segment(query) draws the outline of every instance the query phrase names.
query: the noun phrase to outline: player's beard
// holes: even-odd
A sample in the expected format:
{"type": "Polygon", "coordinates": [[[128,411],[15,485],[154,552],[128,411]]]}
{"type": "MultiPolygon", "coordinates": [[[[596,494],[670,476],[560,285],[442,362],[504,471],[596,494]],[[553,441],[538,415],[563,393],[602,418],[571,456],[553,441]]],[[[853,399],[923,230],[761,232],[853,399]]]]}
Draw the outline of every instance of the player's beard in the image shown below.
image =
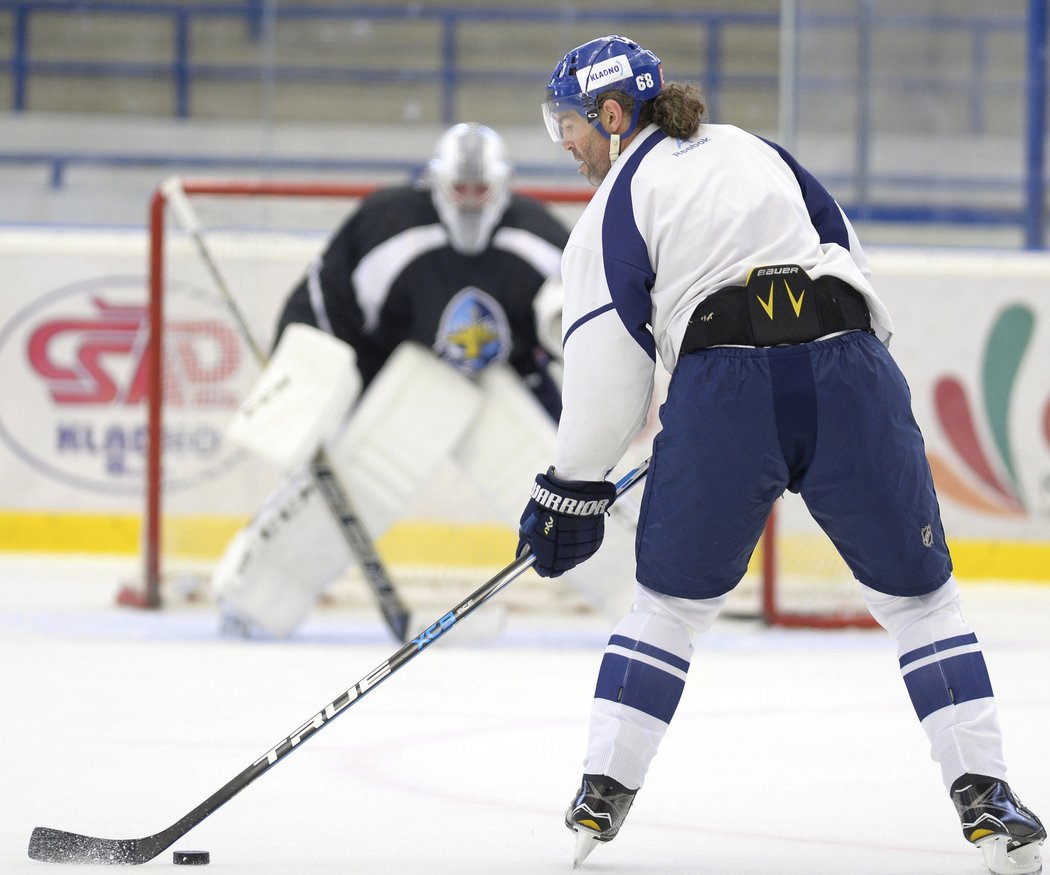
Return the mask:
{"type": "Polygon", "coordinates": [[[611,162],[609,158],[609,141],[596,132],[592,132],[591,136],[585,141],[572,150],[573,157],[579,162],[579,171],[593,187],[599,186],[606,176],[611,168],[611,162]]]}

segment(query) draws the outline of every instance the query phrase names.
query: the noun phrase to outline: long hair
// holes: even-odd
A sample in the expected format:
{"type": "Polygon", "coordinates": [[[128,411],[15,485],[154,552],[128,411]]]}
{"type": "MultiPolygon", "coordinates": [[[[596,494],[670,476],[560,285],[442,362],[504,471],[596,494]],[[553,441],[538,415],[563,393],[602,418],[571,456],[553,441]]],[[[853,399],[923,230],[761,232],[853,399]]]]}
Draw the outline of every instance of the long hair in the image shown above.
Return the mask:
{"type": "MultiPolygon", "coordinates": [[[[706,120],[707,109],[702,88],[699,84],[667,82],[656,97],[643,103],[640,109],[637,125],[639,129],[653,123],[669,136],[685,140],[693,135],[702,121],[706,120]]],[[[634,108],[634,98],[621,90],[611,89],[601,94],[595,102],[599,105],[607,98],[615,99],[628,115],[634,108]]]]}
{"type": "Polygon", "coordinates": [[[681,139],[687,139],[695,134],[700,123],[706,119],[707,110],[702,87],[695,84],[675,82],[667,82],[657,96],[643,105],[639,114],[639,127],[653,123],[669,136],[681,139]]]}

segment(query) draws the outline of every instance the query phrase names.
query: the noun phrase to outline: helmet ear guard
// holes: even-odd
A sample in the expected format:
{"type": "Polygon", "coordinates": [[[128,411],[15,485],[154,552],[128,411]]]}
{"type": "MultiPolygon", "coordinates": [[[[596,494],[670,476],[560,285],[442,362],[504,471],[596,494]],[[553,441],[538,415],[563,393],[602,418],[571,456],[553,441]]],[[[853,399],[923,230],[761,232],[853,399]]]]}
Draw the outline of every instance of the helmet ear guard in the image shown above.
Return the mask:
{"type": "Polygon", "coordinates": [[[610,136],[599,122],[599,104],[602,94],[611,90],[621,91],[634,100],[630,126],[621,136],[627,136],[635,130],[642,103],[657,97],[663,86],[662,63],[658,57],[635,42],[619,35],[610,35],[586,43],[568,52],[556,67],[549,82],[543,107],[543,115],[548,131],[555,142],[563,141],[561,120],[565,112],[574,112],[605,136],[610,136]]]}
{"type": "Polygon", "coordinates": [[[485,249],[510,200],[511,165],[507,159],[503,140],[497,132],[486,126],[475,123],[461,123],[447,130],[439,140],[428,166],[428,179],[435,208],[448,234],[452,247],[463,254],[476,255],[485,249]]]}

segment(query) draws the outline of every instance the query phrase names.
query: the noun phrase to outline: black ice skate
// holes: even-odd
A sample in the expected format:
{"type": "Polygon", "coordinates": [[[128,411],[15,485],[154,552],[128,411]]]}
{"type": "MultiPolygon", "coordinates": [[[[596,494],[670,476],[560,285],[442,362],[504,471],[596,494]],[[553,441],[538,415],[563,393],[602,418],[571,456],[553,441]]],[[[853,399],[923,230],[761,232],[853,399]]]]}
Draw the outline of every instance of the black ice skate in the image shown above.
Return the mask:
{"type": "Polygon", "coordinates": [[[600,775],[584,775],[580,788],[566,812],[565,825],[576,833],[576,849],[574,859],[574,868],[579,868],[587,856],[599,842],[610,842],[617,834],[634,800],[637,790],[628,789],[613,779],[600,775]]]}
{"type": "Polygon", "coordinates": [[[1047,834],[1038,817],[1023,805],[1005,781],[979,775],[965,774],[953,783],[951,790],[951,798],[960,817],[964,837],[981,850],[987,867],[996,875],[1031,875],[1042,871],[1040,847],[1047,834]]]}

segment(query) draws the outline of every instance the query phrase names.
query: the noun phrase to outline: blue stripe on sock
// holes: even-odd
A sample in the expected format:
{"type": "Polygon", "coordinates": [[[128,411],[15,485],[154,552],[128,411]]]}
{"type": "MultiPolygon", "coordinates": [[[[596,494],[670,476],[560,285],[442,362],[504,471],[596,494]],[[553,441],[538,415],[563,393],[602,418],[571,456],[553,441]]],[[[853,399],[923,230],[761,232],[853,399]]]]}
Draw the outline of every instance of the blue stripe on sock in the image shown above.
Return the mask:
{"type": "Polygon", "coordinates": [[[954,704],[994,696],[983,655],[980,650],[947,658],[904,674],[904,679],[915,710],[920,721],[933,712],[954,704]]]}
{"type": "Polygon", "coordinates": [[[943,652],[956,647],[977,643],[977,638],[975,634],[971,633],[966,635],[961,635],[935,642],[931,644],[911,651],[901,656],[899,662],[901,668],[910,663],[939,652],[943,652]]]}
{"type": "Polygon", "coordinates": [[[605,653],[599,672],[594,698],[601,698],[631,707],[650,715],[664,722],[669,723],[680,700],[684,687],[684,680],[661,669],[638,660],[632,660],[619,654],[605,653]]]}
{"type": "Polygon", "coordinates": [[[672,653],[647,643],[619,635],[612,635],[608,644],[619,646],[629,650],[634,650],[665,662],[674,667],[686,672],[689,668],[689,661],[681,658],[672,653]]]}

